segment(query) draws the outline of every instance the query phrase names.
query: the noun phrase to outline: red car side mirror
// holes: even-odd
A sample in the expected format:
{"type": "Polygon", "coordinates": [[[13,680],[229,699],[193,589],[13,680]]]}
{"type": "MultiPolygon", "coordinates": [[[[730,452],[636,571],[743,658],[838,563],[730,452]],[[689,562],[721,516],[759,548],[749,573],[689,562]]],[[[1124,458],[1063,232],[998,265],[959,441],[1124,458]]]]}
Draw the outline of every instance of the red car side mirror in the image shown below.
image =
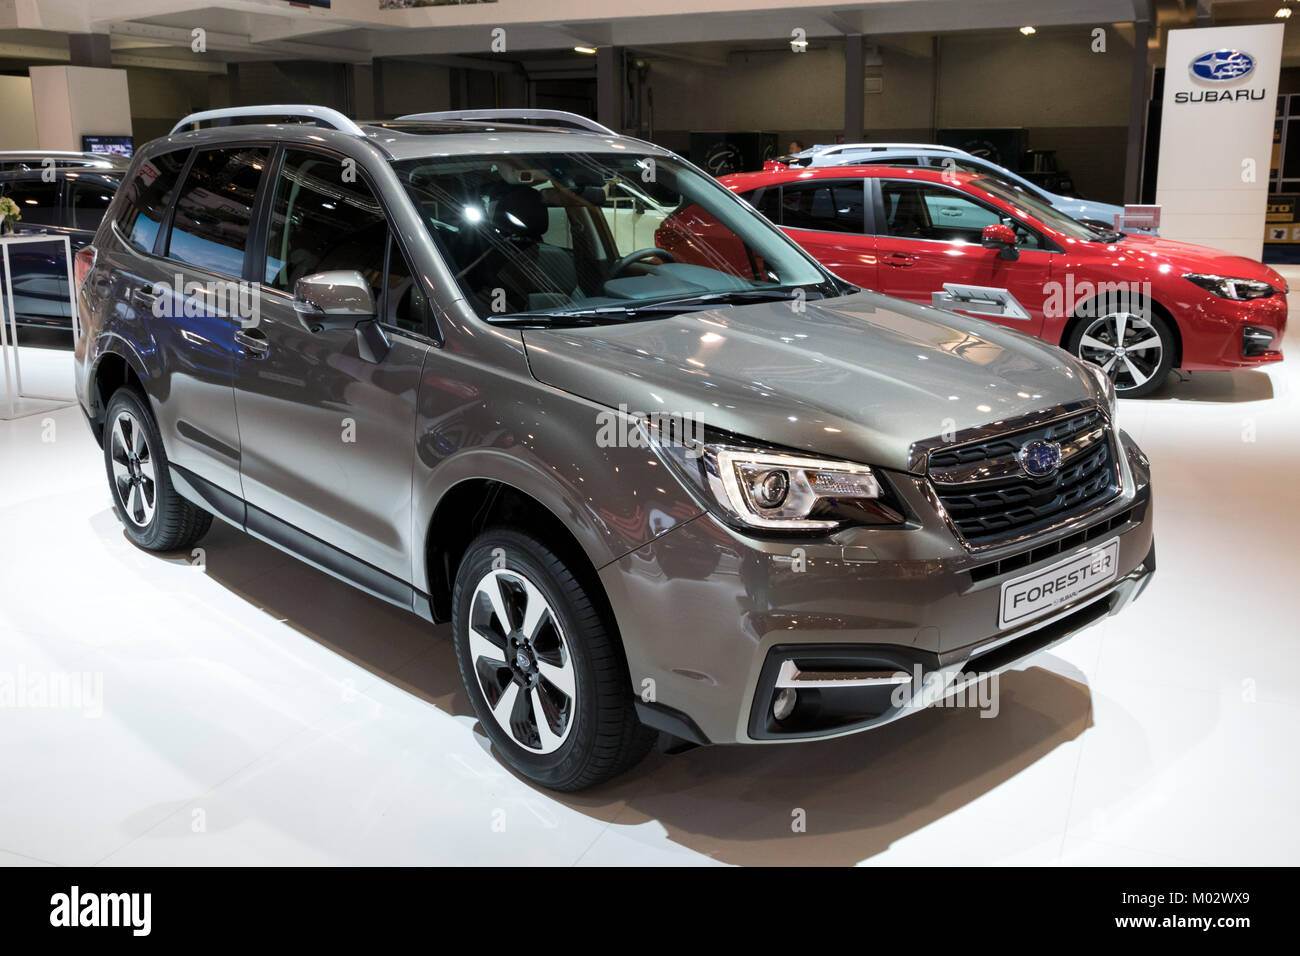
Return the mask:
{"type": "Polygon", "coordinates": [[[996,223],[984,226],[981,236],[981,244],[985,247],[999,249],[1000,258],[1011,260],[1018,259],[1017,239],[1014,230],[1008,225],[1001,223],[996,223]]]}

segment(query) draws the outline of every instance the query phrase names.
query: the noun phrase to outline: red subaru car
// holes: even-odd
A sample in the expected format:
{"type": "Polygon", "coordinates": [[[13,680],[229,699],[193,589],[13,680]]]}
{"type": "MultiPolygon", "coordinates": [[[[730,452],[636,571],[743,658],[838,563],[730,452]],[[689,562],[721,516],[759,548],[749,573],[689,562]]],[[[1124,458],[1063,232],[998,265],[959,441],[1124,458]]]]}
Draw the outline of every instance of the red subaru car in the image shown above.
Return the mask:
{"type": "MultiPolygon", "coordinates": [[[[1204,247],[1154,237],[1098,232],[1000,180],[978,174],[938,169],[860,166],[774,170],[723,177],[720,181],[749,201],[828,268],[850,282],[897,297],[991,320],[1053,342],[1107,370],[1120,394],[1134,398],[1158,388],[1171,368],[1198,370],[1253,366],[1280,360],[1287,313],[1285,280],[1260,262],[1204,247]]],[[[679,261],[691,261],[695,252],[717,259],[721,237],[711,237],[709,223],[692,206],[676,212],[658,233],[659,243],[679,261]]],[[[736,270],[754,269],[738,248],[736,270]]]]}

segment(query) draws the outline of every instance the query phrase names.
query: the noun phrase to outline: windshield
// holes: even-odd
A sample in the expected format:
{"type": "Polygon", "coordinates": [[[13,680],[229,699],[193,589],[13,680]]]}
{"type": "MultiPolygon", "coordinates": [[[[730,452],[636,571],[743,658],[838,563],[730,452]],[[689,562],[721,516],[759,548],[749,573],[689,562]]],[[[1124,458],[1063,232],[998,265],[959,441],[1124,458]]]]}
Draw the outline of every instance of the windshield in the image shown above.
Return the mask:
{"type": "Polygon", "coordinates": [[[1010,186],[1000,180],[985,176],[972,180],[970,184],[1014,206],[1026,215],[1038,220],[1058,232],[1080,241],[1110,241],[1101,233],[1066,215],[1059,210],[1024,191],[1010,186]]]}
{"type": "Polygon", "coordinates": [[[426,227],[477,314],[488,319],[525,315],[666,314],[652,304],[703,296],[712,302],[751,301],[762,295],[837,294],[842,289],[799,249],[745,203],[707,176],[670,158],[601,153],[521,153],[423,158],[392,163],[426,227]]]}

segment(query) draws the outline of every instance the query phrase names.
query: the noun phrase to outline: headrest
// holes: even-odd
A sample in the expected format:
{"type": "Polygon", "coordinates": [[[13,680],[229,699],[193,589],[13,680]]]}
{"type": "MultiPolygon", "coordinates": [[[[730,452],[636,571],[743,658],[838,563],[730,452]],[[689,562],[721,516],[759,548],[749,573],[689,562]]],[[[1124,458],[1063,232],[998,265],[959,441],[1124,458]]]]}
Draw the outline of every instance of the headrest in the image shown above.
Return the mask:
{"type": "Polygon", "coordinates": [[[539,239],[549,228],[549,216],[543,199],[536,189],[521,185],[513,185],[502,191],[492,204],[491,221],[494,228],[504,235],[539,239]]]}

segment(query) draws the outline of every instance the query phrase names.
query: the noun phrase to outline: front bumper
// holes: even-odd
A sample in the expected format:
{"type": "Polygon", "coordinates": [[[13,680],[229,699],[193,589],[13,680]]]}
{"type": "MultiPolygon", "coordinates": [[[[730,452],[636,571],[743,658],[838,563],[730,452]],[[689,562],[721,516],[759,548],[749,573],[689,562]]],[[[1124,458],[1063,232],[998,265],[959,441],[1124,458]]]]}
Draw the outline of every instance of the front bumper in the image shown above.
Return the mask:
{"type": "Polygon", "coordinates": [[[1281,345],[1285,333],[1288,315],[1287,296],[1281,292],[1267,298],[1236,302],[1208,294],[1194,304],[1180,322],[1183,344],[1181,368],[1194,371],[1256,366],[1283,360],[1281,345]]]}
{"type": "MultiPolygon", "coordinates": [[[[925,706],[934,677],[1001,671],[1120,610],[1143,590],[1154,568],[1151,496],[1147,459],[1121,432],[1122,494],[1084,518],[1022,543],[972,553],[957,540],[935,503],[927,480],[913,475],[890,475],[920,525],[897,529],[848,529],[819,542],[748,538],[705,514],[600,570],[619,624],[643,721],[698,742],[770,742],[842,735],[883,724],[925,706]],[[997,629],[1001,584],[1113,538],[1118,537],[1117,578],[1113,582],[1018,628],[997,629]],[[900,693],[897,683],[879,687],[808,689],[805,707],[775,729],[770,719],[777,674],[788,659],[805,670],[904,671],[922,677],[900,693]]],[[[947,686],[954,693],[972,678],[962,677],[947,686]]]]}

